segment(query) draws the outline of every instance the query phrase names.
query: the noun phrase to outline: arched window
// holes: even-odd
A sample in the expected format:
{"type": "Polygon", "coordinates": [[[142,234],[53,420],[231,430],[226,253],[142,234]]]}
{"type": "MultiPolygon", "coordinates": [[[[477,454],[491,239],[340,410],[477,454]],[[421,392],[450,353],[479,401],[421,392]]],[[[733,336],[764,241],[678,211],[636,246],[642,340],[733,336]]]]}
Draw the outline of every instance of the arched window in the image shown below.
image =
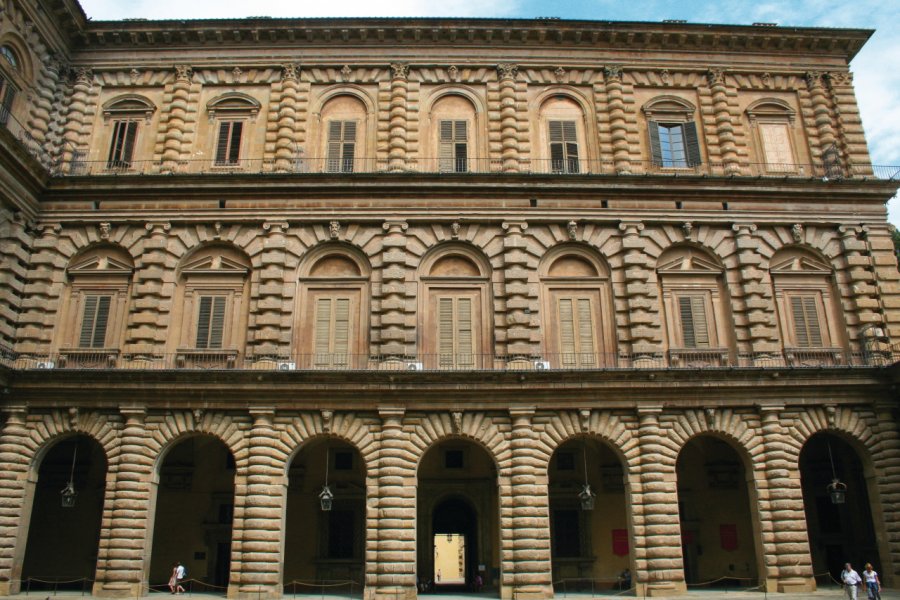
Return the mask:
{"type": "Polygon", "coordinates": [[[696,108],[689,102],[676,96],[663,96],[652,100],[643,107],[647,125],[652,167],[657,168],[693,168],[703,163],[697,129],[694,119],[696,108]]]}
{"type": "Polygon", "coordinates": [[[778,315],[779,326],[787,360],[793,364],[832,364],[840,361],[845,343],[845,328],[841,326],[841,315],[833,288],[833,272],[831,266],[821,257],[805,249],[797,247],[787,247],[776,253],[770,261],[770,272],[778,315]]]}
{"type": "Polygon", "coordinates": [[[0,56],[2,58],[0,69],[0,124],[5,125],[8,121],[17,92],[18,91],[13,78],[13,74],[19,74],[21,69],[21,62],[15,50],[10,45],[2,45],[0,48],[0,56]]]}
{"type": "Polygon", "coordinates": [[[542,297],[544,314],[543,323],[544,357],[553,368],[596,368],[615,363],[615,337],[609,274],[607,266],[591,252],[576,246],[563,246],[551,252],[544,258],[541,269],[542,297]]]}
{"type": "Polygon", "coordinates": [[[325,172],[347,173],[362,169],[361,156],[366,145],[365,135],[366,131],[366,107],[360,99],[348,94],[341,94],[327,101],[321,112],[322,139],[321,146],[324,150],[325,172]]]}
{"type": "Polygon", "coordinates": [[[467,172],[471,170],[474,151],[477,147],[476,138],[476,110],[472,103],[462,95],[448,94],[436,101],[431,110],[432,145],[437,149],[438,170],[442,172],[467,172]]]}
{"type": "Polygon", "coordinates": [[[767,172],[794,172],[797,168],[797,162],[793,131],[796,112],[786,102],[776,99],[763,99],[752,104],[747,110],[748,119],[753,133],[758,160],[767,172]]]}
{"type": "Polygon", "coordinates": [[[110,245],[96,246],[75,256],[66,269],[68,288],[62,307],[57,336],[61,359],[69,366],[98,363],[94,366],[114,366],[123,338],[133,270],[134,266],[132,257],[122,248],[110,245]]]}
{"type": "Polygon", "coordinates": [[[726,293],[722,278],[723,270],[716,259],[703,250],[689,246],[677,246],[664,251],[657,261],[657,271],[662,298],[662,304],[669,358],[674,365],[714,365],[721,366],[727,364],[731,345],[728,323],[730,318],[726,293]]]}
{"type": "Polygon", "coordinates": [[[260,109],[260,102],[254,98],[245,94],[231,93],[219,96],[208,103],[207,108],[209,119],[216,124],[216,131],[214,157],[214,165],[218,167],[240,167],[246,151],[247,129],[250,123],[254,121],[260,109]]]}
{"type": "Polygon", "coordinates": [[[103,105],[102,110],[104,121],[111,123],[107,169],[126,170],[132,167],[136,147],[138,146],[140,124],[149,122],[156,108],[150,100],[142,96],[134,95],[116,97],[103,105]]]}
{"type": "Polygon", "coordinates": [[[420,346],[425,354],[421,358],[427,369],[470,369],[481,368],[488,363],[487,351],[489,347],[491,320],[490,314],[489,265],[482,256],[463,246],[451,246],[432,254],[421,264],[420,275],[424,291],[420,308],[420,346]]]}
{"type": "Polygon", "coordinates": [[[365,258],[355,251],[330,245],[314,251],[305,261],[301,270],[299,302],[299,321],[294,334],[294,346],[300,352],[295,361],[305,368],[323,369],[332,368],[364,368],[367,360],[370,268],[365,258]]]}
{"type": "Polygon", "coordinates": [[[584,114],[580,105],[570,97],[563,95],[555,95],[544,101],[540,110],[540,122],[539,129],[544,155],[547,160],[544,171],[548,168],[550,173],[579,173],[583,171],[582,162],[587,156],[585,145],[586,136],[584,114]]]}
{"type": "Polygon", "coordinates": [[[232,367],[242,352],[246,336],[248,305],[247,301],[251,268],[249,259],[238,249],[225,245],[212,245],[197,250],[184,260],[178,270],[179,278],[175,306],[180,307],[180,314],[173,315],[173,323],[180,323],[169,345],[174,344],[178,366],[214,367],[232,367]]]}

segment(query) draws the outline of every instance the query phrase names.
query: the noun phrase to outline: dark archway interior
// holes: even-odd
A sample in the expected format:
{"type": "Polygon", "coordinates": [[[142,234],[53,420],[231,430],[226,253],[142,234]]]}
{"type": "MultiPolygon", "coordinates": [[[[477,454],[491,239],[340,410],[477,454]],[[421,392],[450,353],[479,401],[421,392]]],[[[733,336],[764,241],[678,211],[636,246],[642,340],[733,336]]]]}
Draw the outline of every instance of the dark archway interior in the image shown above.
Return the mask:
{"type": "Polygon", "coordinates": [[[22,575],[22,590],[71,589],[91,590],[90,581],[95,575],[107,469],[106,459],[102,447],[92,438],[81,435],[62,440],[52,447],[41,462],[35,490],[22,575]],[[77,493],[74,507],[63,508],[60,493],[68,482],[73,472],[74,457],[74,487],[77,493]]]}
{"type": "Polygon", "coordinates": [[[309,442],[298,452],[289,469],[286,508],[284,571],[285,594],[308,593],[314,583],[328,583],[331,593],[358,593],[364,583],[366,467],[360,454],[351,444],[332,438],[320,438],[309,442]],[[322,511],[319,497],[326,480],[326,459],[328,485],[333,495],[332,511],[322,511]]]}
{"type": "Polygon", "coordinates": [[[458,497],[445,499],[435,507],[432,519],[432,532],[433,536],[440,534],[462,535],[465,539],[465,582],[472,582],[477,572],[478,564],[477,516],[474,510],[464,499],[458,497]]]}
{"type": "Polygon", "coordinates": [[[757,555],[753,527],[754,516],[751,510],[750,497],[744,465],[735,449],[725,441],[705,434],[689,441],[680,452],[677,462],[677,483],[685,577],[686,583],[729,587],[758,585],[757,555]]]}
{"type": "Polygon", "coordinates": [[[870,503],[863,467],[858,455],[850,444],[833,434],[819,433],[810,438],[801,451],[800,460],[800,469],[804,503],[814,572],[819,583],[830,583],[831,578],[838,580],[844,563],[849,562],[860,572],[865,562],[871,562],[878,572],[880,566],[870,503]],[[845,504],[833,504],[827,489],[835,476],[847,486],[845,504]]]}
{"type": "Polygon", "coordinates": [[[175,561],[181,562],[186,568],[191,591],[224,591],[229,581],[234,503],[235,462],[232,454],[222,441],[209,435],[195,435],[180,441],[167,452],[160,469],[157,493],[150,575],[150,585],[157,590],[168,590],[167,585],[175,561]]]}

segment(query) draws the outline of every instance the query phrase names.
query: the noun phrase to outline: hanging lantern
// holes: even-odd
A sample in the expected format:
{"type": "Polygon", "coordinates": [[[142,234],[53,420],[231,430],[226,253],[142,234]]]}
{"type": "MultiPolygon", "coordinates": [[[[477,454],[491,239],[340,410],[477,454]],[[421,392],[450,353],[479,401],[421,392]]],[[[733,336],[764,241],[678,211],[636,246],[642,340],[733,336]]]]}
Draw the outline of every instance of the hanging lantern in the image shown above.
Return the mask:
{"type": "Polygon", "coordinates": [[[327,483],[322,489],[319,495],[320,506],[322,511],[331,511],[334,497],[327,483]]]}
{"type": "Polygon", "coordinates": [[[590,511],[594,509],[595,495],[588,483],[585,483],[578,495],[581,505],[581,509],[585,511],[590,511]]]}
{"type": "Polygon", "coordinates": [[[845,504],[846,496],[847,485],[842,482],[836,477],[826,488],[830,496],[832,504],[845,504]]]}
{"type": "Polygon", "coordinates": [[[77,494],[74,485],[74,472],[77,455],[77,443],[73,453],[73,458],[69,481],[61,491],[61,506],[64,508],[73,508],[75,505],[77,494]]]}

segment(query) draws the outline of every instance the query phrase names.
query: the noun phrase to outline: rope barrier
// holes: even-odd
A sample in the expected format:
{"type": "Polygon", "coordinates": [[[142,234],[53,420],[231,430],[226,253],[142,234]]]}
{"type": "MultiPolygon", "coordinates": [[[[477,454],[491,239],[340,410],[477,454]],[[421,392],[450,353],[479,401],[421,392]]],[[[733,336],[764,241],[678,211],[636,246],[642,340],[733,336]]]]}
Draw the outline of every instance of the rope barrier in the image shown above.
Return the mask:
{"type": "Polygon", "coordinates": [[[325,587],[340,587],[348,585],[352,586],[360,584],[351,580],[341,581],[330,583],[313,583],[297,580],[293,580],[284,584],[285,585],[299,585],[303,586],[320,588],[325,587]]]}

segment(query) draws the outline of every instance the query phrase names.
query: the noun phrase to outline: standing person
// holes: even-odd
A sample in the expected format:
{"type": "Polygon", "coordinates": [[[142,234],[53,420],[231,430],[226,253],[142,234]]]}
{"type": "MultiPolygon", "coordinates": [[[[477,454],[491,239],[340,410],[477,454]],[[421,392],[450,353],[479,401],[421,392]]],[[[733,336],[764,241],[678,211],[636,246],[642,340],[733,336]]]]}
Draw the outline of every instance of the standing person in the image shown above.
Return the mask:
{"type": "Polygon", "coordinates": [[[176,589],[175,593],[180,594],[184,592],[185,590],[181,584],[182,581],[185,577],[186,571],[184,566],[179,562],[177,562],[175,571],[176,585],[176,589]]]}
{"type": "Polygon", "coordinates": [[[862,581],[862,579],[856,571],[852,567],[849,562],[845,564],[844,569],[841,574],[841,580],[844,586],[845,592],[849,600],[857,600],[858,591],[858,587],[862,581]]]}
{"type": "Polygon", "coordinates": [[[168,584],[171,594],[176,594],[177,578],[177,574],[178,562],[173,563],[170,578],[168,584]]]}
{"type": "Polygon", "coordinates": [[[880,600],[880,590],[881,586],[878,574],[873,568],[872,563],[866,563],[864,572],[862,575],[867,591],[867,598],[870,600],[880,600]]]}

